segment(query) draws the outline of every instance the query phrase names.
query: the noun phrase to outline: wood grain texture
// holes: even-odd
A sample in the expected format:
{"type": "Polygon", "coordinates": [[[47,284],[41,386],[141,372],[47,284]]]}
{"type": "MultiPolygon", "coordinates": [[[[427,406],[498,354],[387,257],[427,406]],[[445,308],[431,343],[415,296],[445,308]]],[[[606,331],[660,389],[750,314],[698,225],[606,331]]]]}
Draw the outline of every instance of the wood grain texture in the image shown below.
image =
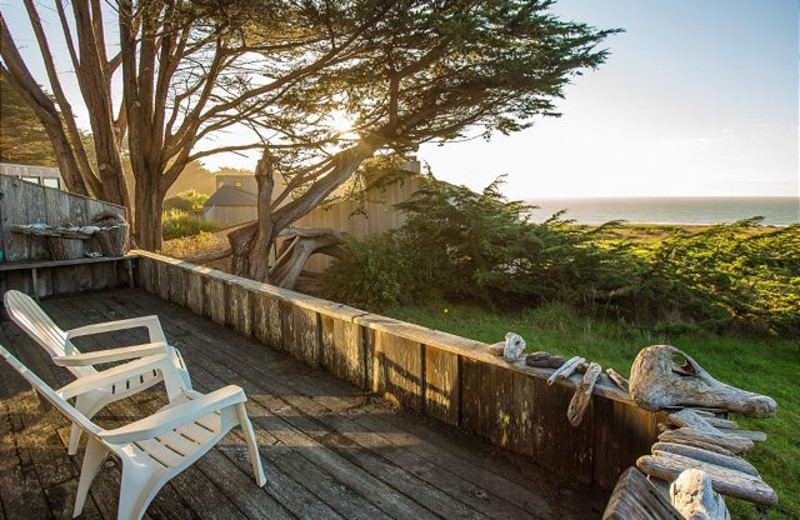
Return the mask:
{"type": "Polygon", "coordinates": [[[629,468],[620,478],[613,492],[603,515],[603,520],[684,520],[683,516],[673,507],[666,497],[657,491],[642,473],[635,468],[629,468]]]}
{"type": "Polygon", "coordinates": [[[425,414],[432,417],[454,426],[459,426],[460,416],[461,397],[459,360],[457,355],[426,345],[425,350],[425,414]]]}

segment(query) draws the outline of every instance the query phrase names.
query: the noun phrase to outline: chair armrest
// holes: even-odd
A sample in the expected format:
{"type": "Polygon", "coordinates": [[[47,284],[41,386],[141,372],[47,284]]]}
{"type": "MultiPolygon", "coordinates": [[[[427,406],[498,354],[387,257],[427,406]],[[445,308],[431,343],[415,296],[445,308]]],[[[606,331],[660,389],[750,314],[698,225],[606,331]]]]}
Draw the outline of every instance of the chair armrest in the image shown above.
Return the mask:
{"type": "Polygon", "coordinates": [[[160,370],[164,372],[175,371],[170,358],[164,354],[144,357],[103,371],[84,376],[56,391],[65,400],[97,388],[123,381],[129,378],[155,370],[160,370]]]}
{"type": "Polygon", "coordinates": [[[217,411],[246,401],[246,397],[241,387],[230,385],[198,398],[161,411],[142,419],[116,429],[102,431],[98,434],[101,439],[112,444],[121,444],[150,439],[217,411]]]}
{"type": "Polygon", "coordinates": [[[56,365],[65,367],[76,366],[88,366],[126,360],[134,359],[161,354],[170,354],[169,349],[167,344],[163,342],[156,342],[139,345],[103,350],[71,355],[59,356],[54,356],[52,359],[56,365]]]}
{"type": "Polygon", "coordinates": [[[80,327],[67,331],[66,341],[76,337],[91,335],[114,331],[143,327],[148,328],[149,342],[167,342],[162,329],[158,316],[154,315],[147,316],[95,324],[80,327]]]}

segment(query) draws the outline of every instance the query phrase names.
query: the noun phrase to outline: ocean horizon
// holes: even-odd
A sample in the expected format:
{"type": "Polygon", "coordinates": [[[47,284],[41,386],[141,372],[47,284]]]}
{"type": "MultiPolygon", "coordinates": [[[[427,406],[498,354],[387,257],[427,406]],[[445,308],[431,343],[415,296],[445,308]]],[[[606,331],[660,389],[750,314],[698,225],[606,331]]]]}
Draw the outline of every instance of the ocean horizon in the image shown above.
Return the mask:
{"type": "Polygon", "coordinates": [[[764,217],[762,224],[772,226],[784,226],[800,223],[800,197],[621,197],[617,198],[574,198],[552,199],[526,199],[526,203],[539,207],[531,213],[534,222],[542,222],[560,210],[568,210],[564,218],[573,219],[580,224],[597,225],[614,220],[623,220],[631,224],[692,225],[708,225],[734,222],[756,216],[764,217]]]}

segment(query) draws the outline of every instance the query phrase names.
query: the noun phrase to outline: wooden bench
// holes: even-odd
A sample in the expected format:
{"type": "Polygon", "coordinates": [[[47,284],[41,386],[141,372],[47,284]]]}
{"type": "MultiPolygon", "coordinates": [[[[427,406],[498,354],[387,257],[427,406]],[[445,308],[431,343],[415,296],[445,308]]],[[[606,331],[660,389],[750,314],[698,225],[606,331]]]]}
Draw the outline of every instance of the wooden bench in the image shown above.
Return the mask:
{"type": "Polygon", "coordinates": [[[132,254],[116,257],[80,258],[81,259],[50,261],[33,261],[9,262],[0,264],[0,272],[7,272],[25,270],[30,270],[34,297],[38,300],[38,278],[37,273],[39,269],[47,269],[70,266],[122,262],[128,274],[129,283],[130,287],[134,287],[133,265],[132,261],[138,258],[138,255],[132,254]]]}

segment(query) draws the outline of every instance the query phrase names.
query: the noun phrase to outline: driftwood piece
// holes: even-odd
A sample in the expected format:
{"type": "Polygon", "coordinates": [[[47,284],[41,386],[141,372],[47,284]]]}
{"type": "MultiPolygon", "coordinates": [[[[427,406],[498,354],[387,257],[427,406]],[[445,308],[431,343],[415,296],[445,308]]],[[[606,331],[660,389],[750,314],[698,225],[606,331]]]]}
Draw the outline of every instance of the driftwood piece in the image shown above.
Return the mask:
{"type": "Polygon", "coordinates": [[[526,365],[535,367],[548,368],[557,368],[563,365],[567,360],[562,356],[543,351],[538,351],[526,356],[525,361],[526,365]]]}
{"type": "Polygon", "coordinates": [[[685,470],[691,468],[701,469],[711,478],[714,490],[720,493],[760,504],[772,506],[778,504],[778,497],[774,490],[760,478],[730,469],[699,461],[676,454],[662,452],[657,456],[649,455],[641,457],[637,460],[637,467],[645,473],[666,480],[673,481],[685,470]]]}
{"type": "Polygon", "coordinates": [[[737,423],[731,420],[717,417],[713,414],[703,412],[699,410],[692,410],[697,414],[702,416],[708,423],[715,427],[719,429],[737,430],[741,428],[737,423]]]}
{"type": "Polygon", "coordinates": [[[731,520],[730,514],[721,495],[713,490],[711,478],[705,472],[695,469],[687,469],[681,473],[669,488],[670,499],[672,504],[683,516],[687,520],[731,520]]]}
{"type": "Polygon", "coordinates": [[[674,508],[667,497],[658,491],[638,469],[631,467],[622,474],[618,481],[603,513],[603,520],[683,520],[682,516],[674,508]]]}
{"type": "Polygon", "coordinates": [[[765,418],[774,416],[777,410],[777,404],[772,398],[742,390],[720,382],[713,378],[692,358],[677,348],[667,345],[658,345],[644,348],[637,356],[631,369],[630,390],[631,396],[638,405],[646,409],[656,411],[672,406],[720,407],[750,417],[765,418]]]}
{"type": "Polygon", "coordinates": [[[591,363],[586,372],[581,383],[577,388],[569,405],[567,413],[568,420],[572,426],[579,426],[591,400],[593,390],[596,382],[602,371],[601,365],[595,363],[591,363]]]}
{"type": "Polygon", "coordinates": [[[512,332],[508,332],[505,337],[505,343],[503,353],[503,358],[509,362],[515,362],[522,354],[526,348],[526,344],[523,338],[519,335],[512,332]]]}
{"type": "Polygon", "coordinates": [[[701,462],[705,462],[755,476],[760,476],[756,468],[743,458],[731,455],[725,455],[693,446],[663,442],[656,442],[652,448],[652,454],[657,455],[664,452],[671,453],[694,459],[701,462]]]}
{"type": "Polygon", "coordinates": [[[744,438],[725,435],[711,435],[689,428],[679,428],[678,430],[666,431],[658,435],[658,439],[665,442],[675,442],[692,445],[705,448],[709,445],[716,445],[734,454],[739,455],[748,451],[753,448],[753,442],[744,438]],[[695,443],[703,443],[701,446],[695,443]]]}
{"type": "Polygon", "coordinates": [[[127,222],[123,216],[116,212],[105,210],[96,214],[91,218],[91,222],[100,228],[96,235],[104,256],[111,257],[123,256],[129,250],[129,227],[127,222]]]}
{"type": "Polygon", "coordinates": [[[569,377],[575,370],[578,364],[585,362],[585,359],[579,356],[574,356],[574,357],[565,362],[562,366],[555,370],[547,380],[547,384],[551,385],[555,382],[557,378],[565,379],[569,377]]]}
{"type": "Polygon", "coordinates": [[[678,427],[684,427],[691,428],[712,435],[722,435],[722,432],[709,423],[704,416],[698,414],[692,410],[688,409],[684,409],[677,412],[672,413],[668,415],[668,422],[678,427]]]}
{"type": "Polygon", "coordinates": [[[763,442],[767,440],[767,434],[763,432],[759,431],[746,430],[738,429],[734,429],[720,428],[719,431],[725,435],[736,436],[744,438],[750,440],[754,442],[763,442]]]}
{"type": "Polygon", "coordinates": [[[487,352],[492,355],[500,357],[502,356],[505,349],[505,342],[501,341],[490,345],[487,348],[487,352]]]}
{"type": "Polygon", "coordinates": [[[607,368],[605,371],[608,376],[614,383],[618,387],[624,391],[629,393],[629,383],[627,379],[612,368],[607,368]]]}

